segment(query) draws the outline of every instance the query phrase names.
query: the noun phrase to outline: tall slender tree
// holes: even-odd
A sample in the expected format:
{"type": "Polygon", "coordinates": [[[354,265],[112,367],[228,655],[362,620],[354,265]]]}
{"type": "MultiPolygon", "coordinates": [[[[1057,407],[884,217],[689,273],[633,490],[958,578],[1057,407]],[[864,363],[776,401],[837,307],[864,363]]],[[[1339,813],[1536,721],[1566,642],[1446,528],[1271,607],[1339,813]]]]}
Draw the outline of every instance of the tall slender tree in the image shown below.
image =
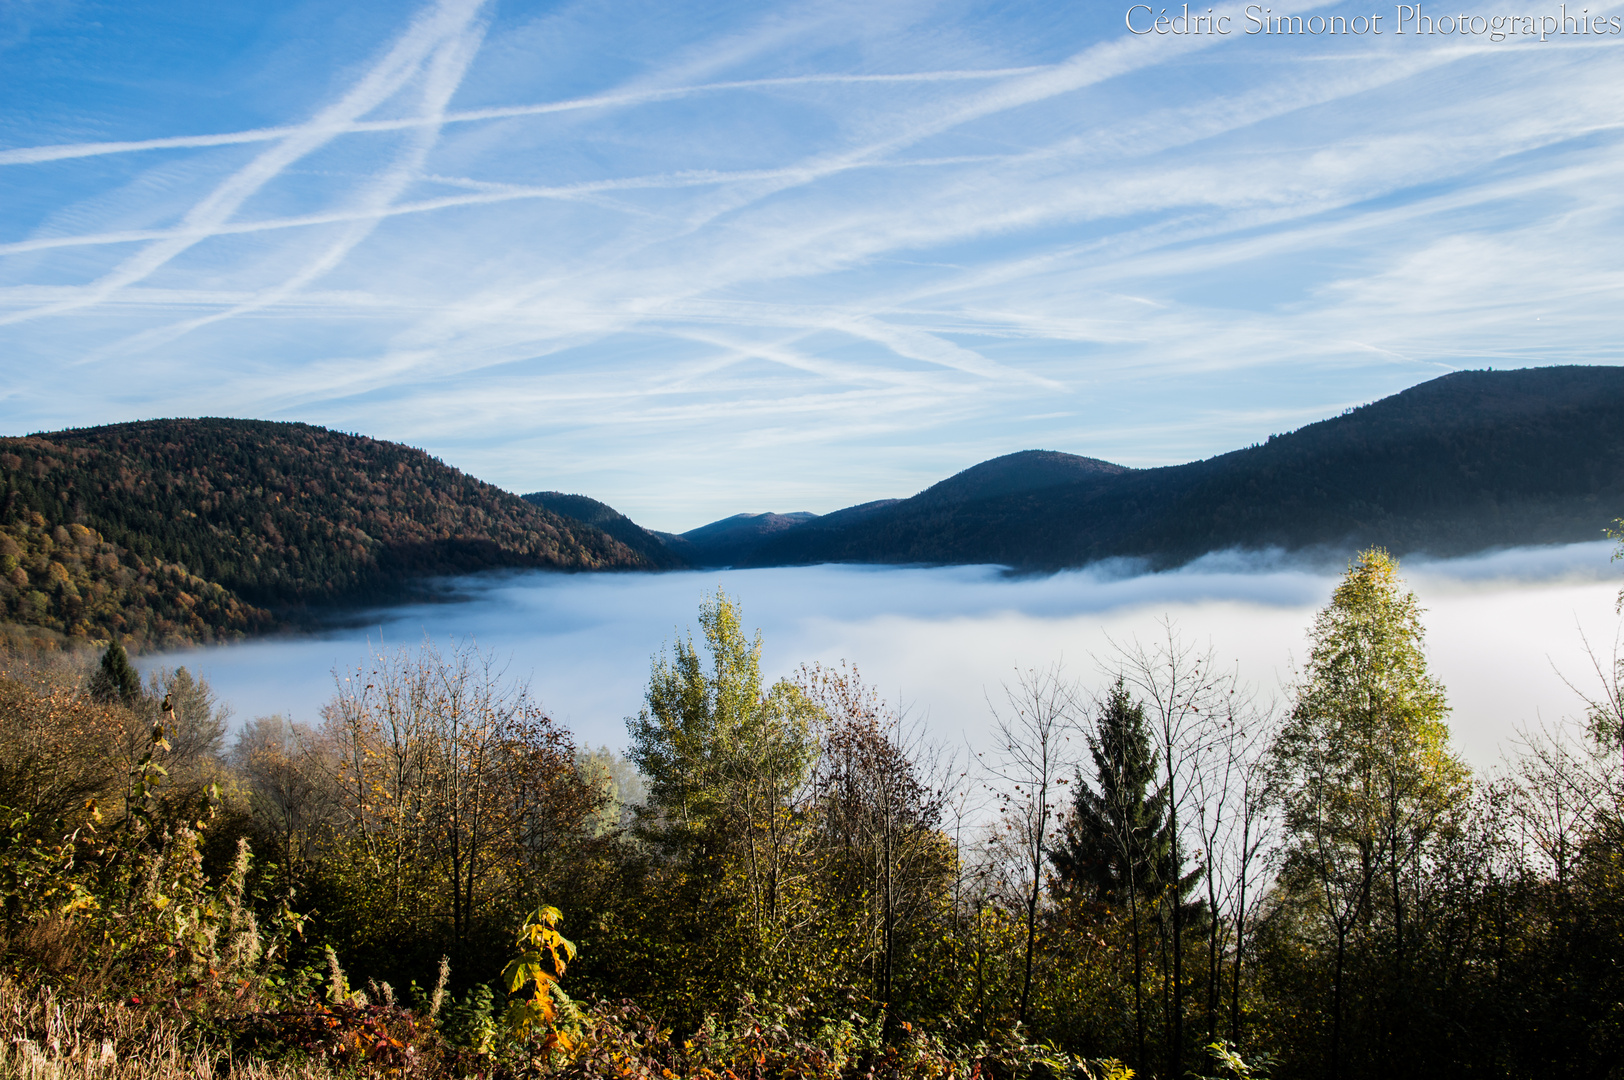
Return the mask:
{"type": "Polygon", "coordinates": [[[1292,713],[1275,741],[1274,754],[1288,834],[1285,880],[1319,913],[1334,948],[1328,1076],[1341,1074],[1348,951],[1352,935],[1386,935],[1392,961],[1391,984],[1400,987],[1408,976],[1410,900],[1425,874],[1428,843],[1448,829],[1451,814],[1462,810],[1470,789],[1467,769],[1449,748],[1444,688],[1427,672],[1419,607],[1413,594],[1403,588],[1396,561],[1381,548],[1361,552],[1314,623],[1309,663],[1298,684],[1292,713]]]}
{"type": "Polygon", "coordinates": [[[933,898],[944,892],[952,869],[939,835],[944,797],[922,774],[921,759],[929,761],[929,751],[908,735],[902,718],[861,682],[855,669],[843,664],[838,668],[803,666],[797,681],[826,717],[814,778],[819,826],[827,850],[825,872],[857,914],[869,946],[875,1002],[889,1020],[898,1002],[898,940],[917,935],[917,924],[930,909],[933,898]]]}
{"type": "Polygon", "coordinates": [[[1193,830],[1199,788],[1195,780],[1211,759],[1215,723],[1228,716],[1237,684],[1234,670],[1221,667],[1211,646],[1202,651],[1184,640],[1171,620],[1162,620],[1159,638],[1147,646],[1136,639],[1127,646],[1118,645],[1117,669],[1126,686],[1142,701],[1158,758],[1160,779],[1166,797],[1168,848],[1161,877],[1166,884],[1160,894],[1167,958],[1163,966],[1163,989],[1167,1029],[1167,1073],[1172,1076],[1184,1076],[1186,993],[1185,958],[1187,933],[1201,929],[1208,914],[1205,903],[1189,899],[1204,875],[1206,853],[1186,835],[1193,830]]]}
{"type": "Polygon", "coordinates": [[[996,748],[981,759],[990,779],[996,782],[996,797],[1000,804],[999,844],[1006,852],[1009,884],[1019,890],[1024,926],[1023,974],[1017,1012],[1019,1023],[1027,1022],[1031,996],[1039,910],[1044,873],[1056,836],[1060,789],[1071,766],[1066,745],[1077,717],[1076,691],[1058,663],[1048,669],[1019,671],[1015,686],[1004,686],[1009,709],[1004,713],[994,708],[996,748]]]}
{"type": "Polygon", "coordinates": [[[656,657],[642,712],[628,720],[631,761],[648,777],[648,799],[641,812],[640,832],[689,869],[738,867],[745,886],[744,904],[749,927],[763,943],[783,921],[786,878],[794,847],[792,811],[807,782],[816,748],[811,729],[817,710],[799,687],[785,679],[764,688],[760,670],[761,638],[744,636],[738,604],[720,590],[702,606],[699,616],[710,661],[708,668],[691,638],[677,642],[670,657],[656,657]]]}
{"type": "Polygon", "coordinates": [[[1143,909],[1148,899],[1152,903],[1162,890],[1171,847],[1166,787],[1159,782],[1158,759],[1141,703],[1134,701],[1122,678],[1117,679],[1096,712],[1087,739],[1094,770],[1092,786],[1078,774],[1071,810],[1051,858],[1055,871],[1058,891],[1127,911],[1133,957],[1133,987],[1137,1064],[1142,1070],[1145,1052],[1143,909]]]}

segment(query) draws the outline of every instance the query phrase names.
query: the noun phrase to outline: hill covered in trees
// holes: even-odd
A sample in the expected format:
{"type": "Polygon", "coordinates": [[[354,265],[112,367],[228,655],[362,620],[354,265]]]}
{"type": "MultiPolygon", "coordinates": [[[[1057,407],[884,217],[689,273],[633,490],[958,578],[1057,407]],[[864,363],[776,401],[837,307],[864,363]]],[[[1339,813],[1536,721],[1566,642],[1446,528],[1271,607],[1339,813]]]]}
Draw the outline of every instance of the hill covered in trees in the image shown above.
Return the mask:
{"type": "Polygon", "coordinates": [[[1497,546],[1595,540],[1624,503],[1624,368],[1578,366],[1499,372],[1457,372],[1248,448],[1184,465],[1141,470],[1051,451],[1025,451],[982,463],[905,500],[854,507],[763,535],[747,548],[725,551],[734,566],[773,566],[835,561],[878,563],[1000,563],[1032,571],[1075,567],[1111,557],[1142,557],[1157,565],[1173,565],[1215,550],[1324,547],[1346,552],[1375,543],[1401,553],[1462,554],[1497,546]]]}
{"type": "Polygon", "coordinates": [[[998,564],[1042,572],[1124,556],[1167,567],[1221,549],[1327,549],[1342,555],[1372,544],[1400,553],[1461,554],[1498,546],[1597,540],[1624,500],[1624,367],[1563,367],[1502,372],[1458,372],[1242,450],[1183,465],[1141,470],[1056,451],[1024,451],[980,463],[909,498],[872,501],[828,514],[740,514],[678,535],[651,532],[596,499],[549,490],[518,497],[462,473],[416,449],[300,424],[215,419],[150,421],[0,440],[0,625],[38,636],[210,641],[271,630],[318,606],[399,600],[419,578],[500,568],[591,570],[794,565],[822,562],[998,564]]]}
{"type": "Polygon", "coordinates": [[[170,639],[210,641],[270,629],[311,606],[397,600],[421,577],[497,568],[646,569],[661,565],[596,528],[483,483],[414,448],[302,424],[228,419],[151,420],[0,440],[0,621],[74,638],[122,637],[133,644],[170,639]]]}
{"type": "Polygon", "coordinates": [[[587,496],[553,491],[541,491],[520,496],[525,501],[562,516],[597,528],[646,558],[652,566],[662,569],[673,569],[689,566],[688,561],[659,534],[646,530],[606,504],[587,496]]]}

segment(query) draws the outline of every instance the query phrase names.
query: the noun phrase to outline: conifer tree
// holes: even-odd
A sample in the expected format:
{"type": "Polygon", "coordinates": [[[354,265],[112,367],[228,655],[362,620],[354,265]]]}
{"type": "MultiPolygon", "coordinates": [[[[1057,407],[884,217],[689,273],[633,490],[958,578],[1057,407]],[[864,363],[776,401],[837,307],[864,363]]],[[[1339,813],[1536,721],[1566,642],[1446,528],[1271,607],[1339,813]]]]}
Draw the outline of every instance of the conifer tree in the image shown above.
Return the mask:
{"type": "MultiPolygon", "coordinates": [[[[1108,693],[1087,740],[1095,771],[1093,787],[1078,778],[1073,805],[1060,843],[1051,856],[1060,892],[1126,910],[1133,954],[1133,983],[1137,1062],[1142,1066],[1146,1057],[1143,914],[1163,894],[1171,868],[1171,839],[1167,787],[1158,783],[1159,760],[1141,702],[1136,702],[1120,676],[1108,693]]],[[[1195,883],[1196,872],[1180,885],[1178,901],[1195,883]]]]}
{"type": "Polygon", "coordinates": [[[1112,905],[1127,905],[1131,892],[1141,897],[1158,894],[1168,845],[1165,789],[1157,786],[1157,756],[1151,742],[1142,704],[1135,702],[1120,679],[1109,691],[1088,742],[1094,766],[1093,785],[1078,782],[1062,841],[1051,857],[1057,873],[1057,885],[1063,893],[1112,905]]]}
{"type": "Polygon", "coordinates": [[[103,655],[98,669],[89,682],[89,692],[94,699],[106,703],[119,703],[132,708],[141,695],[141,680],[120,643],[114,639],[108,646],[103,655]]]}

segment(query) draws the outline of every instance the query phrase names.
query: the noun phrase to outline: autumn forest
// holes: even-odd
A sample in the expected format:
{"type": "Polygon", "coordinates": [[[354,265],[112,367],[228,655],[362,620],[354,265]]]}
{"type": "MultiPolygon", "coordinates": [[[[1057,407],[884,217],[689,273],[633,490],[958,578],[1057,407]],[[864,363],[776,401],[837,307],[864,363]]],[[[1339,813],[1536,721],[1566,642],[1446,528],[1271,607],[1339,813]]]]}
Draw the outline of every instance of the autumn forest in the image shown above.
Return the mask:
{"type": "Polygon", "coordinates": [[[855,666],[807,666],[769,685],[739,604],[719,591],[700,608],[697,631],[655,657],[640,708],[631,703],[625,754],[580,745],[476,647],[423,644],[342,673],[318,724],[265,715],[242,722],[184,667],[139,678],[124,651],[12,653],[0,692],[5,1069],[9,1075],[483,1076],[1008,1078],[1617,1075],[1624,1051],[1618,1007],[1624,921],[1618,660],[1598,657],[1596,686],[1567,722],[1532,731],[1502,770],[1474,773],[1450,748],[1447,698],[1423,659],[1424,619],[1393,558],[1375,548],[1358,556],[1309,631],[1310,651],[1285,702],[1263,702],[1217,657],[1162,623],[1119,648],[1088,681],[1059,666],[1018,671],[993,699],[997,738],[978,753],[937,742],[866,686],[855,666]]]}

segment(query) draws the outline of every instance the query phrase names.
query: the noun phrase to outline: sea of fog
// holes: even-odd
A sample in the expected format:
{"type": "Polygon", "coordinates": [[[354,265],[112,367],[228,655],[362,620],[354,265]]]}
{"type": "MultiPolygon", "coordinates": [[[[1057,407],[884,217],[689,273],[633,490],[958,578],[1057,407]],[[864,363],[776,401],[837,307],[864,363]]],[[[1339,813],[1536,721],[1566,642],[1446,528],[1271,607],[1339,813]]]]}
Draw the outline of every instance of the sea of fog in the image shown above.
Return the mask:
{"type": "MultiPolygon", "coordinates": [[[[700,602],[719,587],[740,601],[746,623],[764,634],[764,670],[774,678],[805,662],[850,660],[870,683],[943,742],[979,744],[1015,670],[1060,663],[1087,688],[1101,686],[1114,643],[1155,638],[1168,618],[1185,639],[1212,649],[1264,695],[1278,698],[1306,653],[1306,631],[1336,585],[1339,568],[1276,556],[1217,554],[1170,572],[1142,573],[1122,565],[1033,577],[1010,576],[997,567],[908,568],[841,566],[647,574],[504,573],[448,581],[446,601],[380,610],[352,626],[317,635],[190,650],[143,658],[143,668],[184,665],[207,678],[238,719],[274,713],[313,723],[334,688],[334,673],[363,663],[373,650],[471,639],[506,665],[508,677],[523,680],[581,744],[625,746],[625,717],[638,711],[653,656],[695,625],[700,602]]],[[[1610,656],[1620,623],[1614,611],[1621,578],[1605,543],[1501,551],[1453,560],[1406,559],[1401,570],[1425,609],[1429,663],[1448,691],[1454,739],[1470,761],[1487,766],[1512,747],[1519,726],[1581,714],[1582,706],[1565,679],[1585,688],[1595,682],[1584,641],[1610,656]]]]}

